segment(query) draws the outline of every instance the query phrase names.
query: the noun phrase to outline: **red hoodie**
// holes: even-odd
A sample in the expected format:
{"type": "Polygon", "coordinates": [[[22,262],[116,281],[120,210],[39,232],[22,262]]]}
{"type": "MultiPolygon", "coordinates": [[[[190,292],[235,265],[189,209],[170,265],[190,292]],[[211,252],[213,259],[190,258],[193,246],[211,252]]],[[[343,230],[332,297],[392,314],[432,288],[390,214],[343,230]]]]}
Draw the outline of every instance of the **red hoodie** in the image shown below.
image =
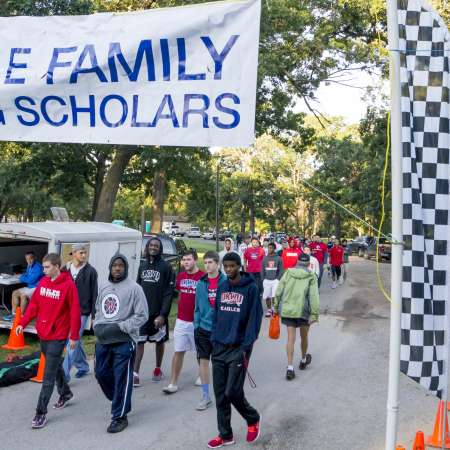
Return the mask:
{"type": "Polygon", "coordinates": [[[312,242],[308,245],[311,250],[312,255],[319,261],[319,264],[324,264],[325,258],[325,256],[328,251],[327,245],[321,241],[317,242],[312,242]]]}
{"type": "Polygon", "coordinates": [[[344,249],[339,245],[335,245],[329,250],[330,260],[330,264],[333,266],[340,266],[345,262],[343,261],[344,249]]]}
{"type": "Polygon", "coordinates": [[[33,319],[37,317],[36,324],[36,328],[39,338],[44,341],[55,340],[66,340],[70,335],[70,340],[79,340],[79,334],[81,323],[81,316],[77,289],[71,277],[68,272],[62,272],[53,282],[49,276],[44,276],[37,285],[36,289],[31,298],[25,314],[19,324],[25,328],[33,319]]]}
{"type": "MultiPolygon", "coordinates": [[[[298,262],[298,258],[302,253],[301,249],[299,248],[297,244],[295,244],[294,247],[289,247],[283,250],[281,257],[282,257],[283,268],[285,269],[292,268],[296,266],[298,262]]],[[[295,239],[291,238],[288,240],[289,244],[293,241],[295,242],[295,239]]]]}

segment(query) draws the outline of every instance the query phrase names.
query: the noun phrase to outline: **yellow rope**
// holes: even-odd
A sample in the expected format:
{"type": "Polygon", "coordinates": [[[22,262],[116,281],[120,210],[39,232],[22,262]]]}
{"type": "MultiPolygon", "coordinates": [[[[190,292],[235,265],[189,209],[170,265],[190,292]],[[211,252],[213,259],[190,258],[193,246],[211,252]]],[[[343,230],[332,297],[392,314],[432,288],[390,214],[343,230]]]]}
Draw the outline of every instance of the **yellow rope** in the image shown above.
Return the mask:
{"type": "Polygon", "coordinates": [[[378,287],[389,302],[391,299],[389,295],[386,291],[383,284],[380,273],[379,243],[382,228],[384,223],[385,217],[385,188],[387,175],[389,156],[390,156],[391,144],[390,135],[391,115],[389,111],[387,122],[387,142],[385,156],[385,160],[382,180],[381,185],[381,218],[378,230],[377,238],[376,251],[376,267],[378,287]]]}

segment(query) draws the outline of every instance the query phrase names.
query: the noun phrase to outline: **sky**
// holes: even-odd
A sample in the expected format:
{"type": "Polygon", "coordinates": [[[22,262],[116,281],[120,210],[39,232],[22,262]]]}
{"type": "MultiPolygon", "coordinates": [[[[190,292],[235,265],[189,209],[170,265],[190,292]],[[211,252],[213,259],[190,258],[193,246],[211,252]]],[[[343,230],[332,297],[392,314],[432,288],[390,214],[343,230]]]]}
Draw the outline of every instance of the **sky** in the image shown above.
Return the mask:
{"type": "MultiPolygon", "coordinates": [[[[368,73],[360,71],[352,71],[345,78],[346,84],[356,87],[349,87],[334,83],[327,84],[323,83],[316,92],[316,96],[319,102],[309,102],[312,106],[326,116],[342,116],[347,124],[351,124],[359,122],[364,116],[367,108],[367,104],[362,98],[366,93],[367,86],[377,86],[380,82],[378,77],[369,75],[368,73]]],[[[300,100],[295,111],[302,111],[310,115],[310,112],[303,100],[300,100]]]]}

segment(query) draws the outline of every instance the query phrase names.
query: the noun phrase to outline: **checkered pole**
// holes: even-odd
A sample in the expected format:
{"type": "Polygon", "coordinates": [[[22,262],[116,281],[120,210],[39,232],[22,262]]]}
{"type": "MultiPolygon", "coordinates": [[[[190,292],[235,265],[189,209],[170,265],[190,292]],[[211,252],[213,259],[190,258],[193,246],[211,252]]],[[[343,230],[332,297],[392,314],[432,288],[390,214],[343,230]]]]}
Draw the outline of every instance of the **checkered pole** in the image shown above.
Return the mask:
{"type": "Polygon", "coordinates": [[[397,8],[397,0],[388,0],[387,5],[388,29],[388,37],[390,53],[391,116],[391,164],[392,196],[392,232],[391,281],[390,339],[389,370],[387,410],[385,450],[394,450],[396,445],[399,404],[398,400],[400,371],[401,314],[402,288],[402,167],[401,155],[402,149],[401,128],[401,102],[400,79],[400,56],[398,51],[399,45],[399,38],[397,8]]]}

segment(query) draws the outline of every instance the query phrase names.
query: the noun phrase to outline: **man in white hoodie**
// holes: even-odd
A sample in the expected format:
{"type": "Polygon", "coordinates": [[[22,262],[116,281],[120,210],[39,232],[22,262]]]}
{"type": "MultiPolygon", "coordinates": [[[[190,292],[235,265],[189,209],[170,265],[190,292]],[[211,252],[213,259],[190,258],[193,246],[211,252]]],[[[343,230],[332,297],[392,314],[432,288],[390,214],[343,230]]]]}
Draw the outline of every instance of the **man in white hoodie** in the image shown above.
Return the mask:
{"type": "Polygon", "coordinates": [[[311,249],[307,246],[305,245],[303,249],[304,253],[310,256],[310,260],[308,268],[309,271],[315,273],[319,279],[320,273],[320,265],[318,261],[315,257],[311,255],[311,249]]]}
{"type": "Polygon", "coordinates": [[[220,269],[225,275],[222,262],[225,255],[229,253],[239,253],[234,250],[233,249],[233,240],[230,238],[226,238],[224,242],[224,249],[220,252],[219,253],[219,261],[220,269]]]}

